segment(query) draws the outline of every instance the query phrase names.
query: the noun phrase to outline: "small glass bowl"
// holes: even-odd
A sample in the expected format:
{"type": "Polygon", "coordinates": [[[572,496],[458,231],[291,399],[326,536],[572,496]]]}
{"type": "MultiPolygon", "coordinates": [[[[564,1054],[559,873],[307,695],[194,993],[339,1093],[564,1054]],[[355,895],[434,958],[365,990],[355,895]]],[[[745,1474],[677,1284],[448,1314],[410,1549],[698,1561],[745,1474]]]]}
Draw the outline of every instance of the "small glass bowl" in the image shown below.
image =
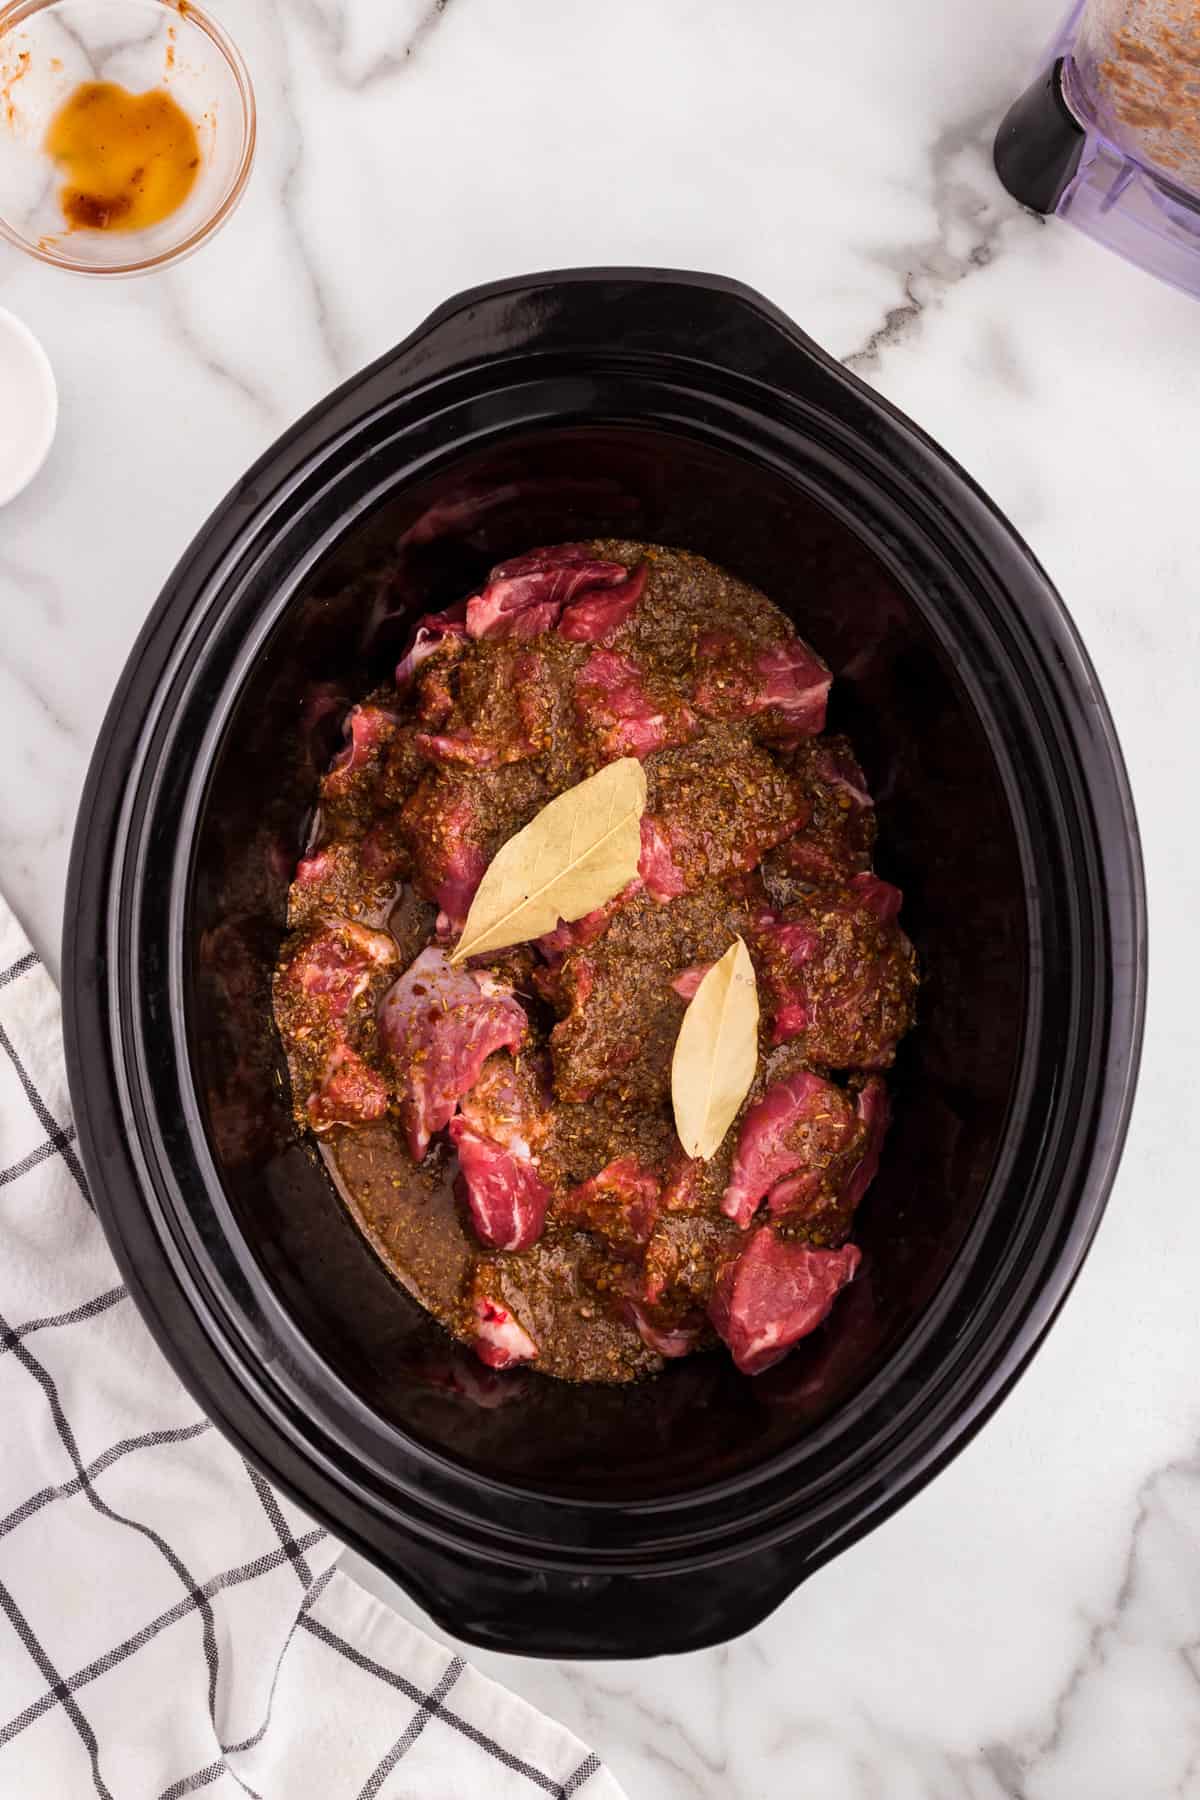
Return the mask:
{"type": "Polygon", "coordinates": [[[190,254],[225,222],[241,199],[254,158],[257,117],[251,80],[240,53],[221,27],[189,0],[13,0],[0,2],[0,237],[47,263],[84,274],[127,276],[161,268],[190,254]],[[187,199],[177,211],[153,226],[133,233],[84,229],[68,225],[59,202],[62,175],[44,148],[47,129],[59,107],[81,82],[109,80],[137,93],[165,89],[192,119],[200,144],[201,168],[187,199]]]}

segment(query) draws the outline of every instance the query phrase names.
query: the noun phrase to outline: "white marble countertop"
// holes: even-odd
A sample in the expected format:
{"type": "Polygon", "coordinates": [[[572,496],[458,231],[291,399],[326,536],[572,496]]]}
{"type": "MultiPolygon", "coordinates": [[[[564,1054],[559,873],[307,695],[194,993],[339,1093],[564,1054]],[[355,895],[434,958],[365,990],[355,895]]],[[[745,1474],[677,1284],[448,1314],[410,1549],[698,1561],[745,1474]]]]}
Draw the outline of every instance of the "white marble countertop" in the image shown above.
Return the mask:
{"type": "Polygon", "coordinates": [[[85,284],[0,249],[0,299],[42,337],[61,381],[61,429],[51,461],[33,488],[0,515],[0,884],[55,964],[69,835],[92,740],[134,635],[190,536],[249,461],[328,387],[404,335],[441,299],[481,279],[569,264],[655,264],[718,270],[749,281],[919,420],[990,490],[1053,573],[1099,667],[1128,756],[1144,835],[1155,940],[1149,1027],[1138,1106],[1121,1174],[1097,1245],[1055,1331],[1014,1394],[965,1453],[897,1517],[809,1582],[762,1628],[728,1648],[653,1664],[545,1665],[483,1655],[481,1664],[573,1727],[606,1757],[634,1800],[869,1800],[1156,1800],[1200,1794],[1200,1240],[1195,921],[1200,903],[1200,844],[1193,821],[1200,512],[1196,500],[1200,309],[1057,224],[1044,225],[1011,205],[990,171],[991,132],[1058,20],[1057,0],[864,0],[840,6],[620,0],[214,0],[252,62],[262,110],[262,153],[246,204],[218,241],[177,271],[137,283],[85,284]]]}

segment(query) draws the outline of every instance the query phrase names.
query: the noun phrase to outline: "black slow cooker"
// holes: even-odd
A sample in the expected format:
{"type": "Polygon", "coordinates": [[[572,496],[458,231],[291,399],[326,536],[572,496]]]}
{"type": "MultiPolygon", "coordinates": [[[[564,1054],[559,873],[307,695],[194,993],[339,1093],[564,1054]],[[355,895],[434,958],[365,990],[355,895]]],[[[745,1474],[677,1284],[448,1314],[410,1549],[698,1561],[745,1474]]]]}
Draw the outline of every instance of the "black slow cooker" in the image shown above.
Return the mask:
{"type": "Polygon", "coordinates": [[[77,1125],[98,1208],[127,1280],[162,1348],[206,1412],[273,1482],[397,1579],[455,1635],[512,1652],[607,1657],[693,1649],[750,1628],[814,1569],[892,1512],[966,1443],[1023,1369],[1065,1297],[1099,1222],[1127,1126],[1142,1026],[1146,944],[1142,871],[1130,794],[1103,695],[1061,602],[1028,550],[973,484],[936,446],[750,290],[710,277],[639,271],[582,271],[500,283],[461,296],[297,425],[246,475],[187,552],[139,638],[101,733],[73,845],[64,960],[67,1048],[77,1125]],[[312,1148],[296,1135],[268,997],[290,873],[346,707],[390,668],[414,617],[462,595],[497,559],[542,543],[610,534],[686,547],[729,567],[785,606],[836,671],[833,725],[851,731],[879,800],[879,872],[901,886],[924,972],[920,1020],[895,1070],[896,1123],[857,1231],[865,1266],[825,1327],[771,1373],[747,1380],[721,1355],[694,1357],[632,1388],[572,1387],[526,1372],[483,1372],[398,1287],[351,1223],[312,1148]]]}

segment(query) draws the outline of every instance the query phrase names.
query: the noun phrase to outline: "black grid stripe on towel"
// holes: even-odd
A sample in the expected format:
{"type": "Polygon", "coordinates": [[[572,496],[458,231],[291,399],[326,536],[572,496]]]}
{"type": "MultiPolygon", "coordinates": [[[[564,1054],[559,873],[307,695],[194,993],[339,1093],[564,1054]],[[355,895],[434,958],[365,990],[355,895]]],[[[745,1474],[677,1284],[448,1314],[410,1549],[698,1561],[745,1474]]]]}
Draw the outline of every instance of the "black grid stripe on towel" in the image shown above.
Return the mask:
{"type": "Polygon", "coordinates": [[[392,1614],[335,1568],[340,1549],[214,1432],[160,1360],[115,1273],[95,1218],[68,1111],[55,1045],[32,1048],[24,1034],[22,989],[41,983],[30,1016],[45,1025],[51,989],[34,953],[14,942],[15,926],[0,899],[0,1405],[6,1420],[6,1469],[0,1467],[0,1638],[10,1637],[0,1656],[0,1792],[40,1800],[92,1792],[101,1800],[178,1800],[190,1794],[413,1800],[486,1788],[489,1795],[624,1800],[611,1776],[584,1746],[392,1614]],[[70,1590],[67,1604],[52,1604],[47,1580],[31,1578],[39,1560],[70,1590]],[[193,1518],[180,1498],[180,1458],[197,1490],[193,1518]],[[61,1245],[50,1242],[49,1225],[61,1226],[61,1245]]]}

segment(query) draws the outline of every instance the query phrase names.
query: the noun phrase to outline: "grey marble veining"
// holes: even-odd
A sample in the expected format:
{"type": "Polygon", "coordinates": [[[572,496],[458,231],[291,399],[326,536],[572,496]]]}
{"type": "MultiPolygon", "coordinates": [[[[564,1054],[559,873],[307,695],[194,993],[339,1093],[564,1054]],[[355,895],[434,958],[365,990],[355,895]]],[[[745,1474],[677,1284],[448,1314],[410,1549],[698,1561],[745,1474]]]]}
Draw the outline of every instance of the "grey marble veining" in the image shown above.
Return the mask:
{"type": "Polygon", "coordinates": [[[1094,1252],[1048,1342],[1010,1399],[960,1458],[892,1521],[815,1577],[752,1636],[718,1651],[650,1664],[548,1665],[482,1655],[483,1665],[593,1741],[637,1800],[1188,1800],[1200,1794],[1200,1363],[1196,953],[1200,856],[1194,825],[1200,525],[1194,495],[1200,395],[1200,307],[1008,201],[990,171],[990,133],[1059,19],[1054,0],[915,0],[909,5],[719,7],[710,0],[445,0],[212,0],[251,60],[261,105],[261,157],[245,206],[205,253],[161,278],[112,286],[78,283],[0,249],[0,302],[30,320],[60,376],[63,420],[53,457],[34,488],[0,515],[0,880],[40,946],[56,962],[69,834],[91,744],[135,633],[188,539],[250,460],[334,383],[402,337],[451,292],[494,276],[579,263],[640,263],[720,270],[747,280],[942,441],[1005,509],[1053,574],[1088,643],[1118,721],[1138,801],[1150,883],[1154,960],[1144,1073],[1124,1166],[1094,1252]]]}
{"type": "Polygon", "coordinates": [[[1009,240],[1023,242],[1027,234],[1046,228],[1043,220],[1019,207],[999,186],[992,167],[991,150],[997,116],[1002,111],[1009,88],[997,82],[994,93],[966,117],[939,130],[928,152],[928,177],[935,229],[926,240],[883,245],[872,251],[873,257],[899,280],[904,299],[887,311],[882,324],[872,330],[862,345],[841,358],[846,365],[867,378],[879,371],[884,353],[912,343],[927,309],[947,303],[952,290],[974,273],[988,268],[1009,240]]]}

